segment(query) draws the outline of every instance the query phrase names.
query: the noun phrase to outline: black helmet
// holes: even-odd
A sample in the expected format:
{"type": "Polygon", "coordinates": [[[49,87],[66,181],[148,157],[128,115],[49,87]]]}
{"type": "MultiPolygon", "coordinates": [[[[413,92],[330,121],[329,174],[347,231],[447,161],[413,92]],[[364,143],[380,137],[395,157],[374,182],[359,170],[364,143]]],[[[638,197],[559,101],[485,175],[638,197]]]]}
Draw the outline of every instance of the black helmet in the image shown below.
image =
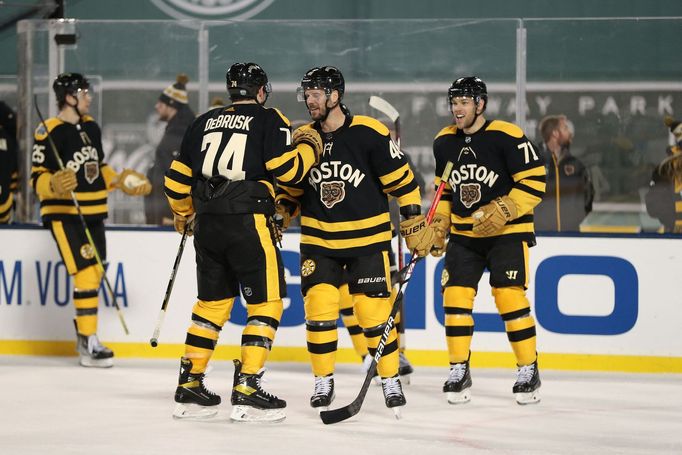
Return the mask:
{"type": "Polygon", "coordinates": [[[53,84],[53,89],[57,98],[57,102],[61,105],[66,102],[66,96],[69,95],[75,96],[79,90],[84,90],[89,89],[90,85],[88,80],[81,74],[77,73],[63,73],[58,75],[53,84]]]}
{"type": "Polygon", "coordinates": [[[226,74],[226,86],[231,99],[234,101],[241,99],[256,99],[260,87],[265,87],[266,100],[271,91],[271,85],[269,84],[267,75],[263,69],[256,63],[234,63],[228,70],[226,74]]]}
{"type": "Polygon", "coordinates": [[[482,99],[487,102],[487,88],[485,83],[479,78],[475,76],[469,77],[460,77],[453,82],[448,91],[448,102],[451,104],[453,98],[458,97],[472,97],[477,102],[482,99]]]}
{"type": "Polygon", "coordinates": [[[334,89],[339,92],[339,100],[342,99],[345,88],[345,82],[342,74],[338,68],[331,66],[324,67],[316,67],[311,69],[306,72],[301,81],[301,85],[298,90],[298,95],[299,101],[304,101],[303,91],[309,89],[324,89],[328,97],[334,89]]]}

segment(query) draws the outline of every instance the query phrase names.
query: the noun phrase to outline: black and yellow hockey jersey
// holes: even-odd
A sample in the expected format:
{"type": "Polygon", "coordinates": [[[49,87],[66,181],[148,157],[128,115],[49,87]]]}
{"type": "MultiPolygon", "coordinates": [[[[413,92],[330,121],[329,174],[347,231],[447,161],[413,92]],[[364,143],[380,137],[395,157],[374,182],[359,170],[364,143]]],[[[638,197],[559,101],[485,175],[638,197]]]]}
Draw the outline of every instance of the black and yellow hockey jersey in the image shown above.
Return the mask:
{"type": "Polygon", "coordinates": [[[118,175],[103,160],[103,153],[100,128],[92,117],[85,115],[79,124],[72,124],[55,117],[46,120],[47,132],[42,122],[35,131],[32,153],[32,164],[31,183],[40,201],[40,211],[43,221],[61,220],[79,216],[71,196],[60,197],[53,193],[50,186],[50,179],[53,173],[61,169],[48,139],[48,131],[56,147],[64,167],[72,170],[76,173],[78,185],[74,193],[86,220],[99,220],[107,217],[107,193],[113,189],[112,182],[118,175]]]}
{"type": "Polygon", "coordinates": [[[284,183],[297,183],[303,178],[315,161],[315,153],[309,145],[303,144],[296,147],[291,142],[292,134],[289,120],[278,110],[253,103],[244,103],[213,109],[198,117],[185,133],[178,158],[171,163],[165,178],[165,191],[174,212],[187,217],[195,212],[195,205],[202,203],[215,213],[274,213],[274,179],[284,183]],[[215,191],[206,198],[201,195],[212,192],[215,185],[215,191]]]}
{"type": "MultiPolygon", "coordinates": [[[[324,152],[319,164],[312,168],[308,176],[301,185],[293,186],[282,185],[278,200],[300,206],[301,220],[301,252],[305,254],[316,254],[335,257],[349,257],[365,255],[390,248],[391,232],[388,199],[389,194],[397,199],[400,206],[421,205],[420,191],[403,153],[390,138],[388,127],[369,116],[347,116],[342,127],[331,133],[320,132],[324,142],[324,152]]],[[[312,123],[301,128],[319,128],[319,123],[312,123]]]]}
{"type": "Polygon", "coordinates": [[[545,190],[545,169],[543,159],[519,127],[507,122],[495,120],[487,122],[474,134],[466,134],[452,125],[443,128],[435,138],[433,146],[436,163],[436,187],[440,184],[442,173],[448,160],[454,164],[437,211],[444,214],[450,213],[452,223],[450,240],[467,244],[473,238],[478,237],[472,231],[473,224],[472,213],[495,198],[506,194],[513,200],[518,210],[518,218],[508,222],[497,236],[527,240],[531,246],[535,243],[533,219],[533,209],[541,200],[545,190]]]}
{"type": "Polygon", "coordinates": [[[14,201],[14,193],[16,193],[18,185],[18,178],[17,147],[15,139],[11,136],[9,132],[0,126],[0,224],[8,223],[10,219],[14,201]]]}

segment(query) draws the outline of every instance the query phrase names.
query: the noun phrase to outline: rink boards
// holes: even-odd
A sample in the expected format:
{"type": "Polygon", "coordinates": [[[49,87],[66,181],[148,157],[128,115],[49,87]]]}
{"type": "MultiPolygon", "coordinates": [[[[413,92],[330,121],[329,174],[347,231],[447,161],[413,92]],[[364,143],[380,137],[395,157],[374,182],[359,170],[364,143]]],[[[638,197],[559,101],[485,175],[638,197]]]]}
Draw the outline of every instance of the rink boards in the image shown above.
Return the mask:
{"type": "MultiPolygon", "coordinates": [[[[682,241],[672,238],[538,237],[538,245],[530,250],[530,280],[528,294],[536,321],[541,364],[547,369],[682,372],[682,338],[678,333],[682,324],[682,241]]],[[[147,345],[158,317],[181,236],[172,231],[111,229],[107,231],[108,275],[131,334],[125,336],[109,297],[101,290],[99,335],[122,357],[175,357],[181,355],[189,318],[196,296],[193,244],[187,242],[156,350],[147,345]]],[[[0,231],[0,354],[72,355],[74,343],[71,295],[73,285],[49,232],[42,229],[4,229],[0,231]]],[[[418,263],[405,298],[406,340],[410,360],[417,365],[447,365],[440,284],[443,261],[430,257],[418,263]]],[[[288,296],[271,360],[307,362],[297,234],[286,234],[283,243],[282,253],[287,275],[288,296]]],[[[502,323],[496,311],[486,273],[481,281],[473,312],[476,326],[472,347],[472,364],[485,367],[502,367],[514,364],[502,323]]],[[[228,359],[238,355],[241,329],[246,319],[246,310],[239,300],[222,333],[216,359],[228,359]]],[[[358,362],[345,329],[340,329],[338,361],[358,362]]]]}

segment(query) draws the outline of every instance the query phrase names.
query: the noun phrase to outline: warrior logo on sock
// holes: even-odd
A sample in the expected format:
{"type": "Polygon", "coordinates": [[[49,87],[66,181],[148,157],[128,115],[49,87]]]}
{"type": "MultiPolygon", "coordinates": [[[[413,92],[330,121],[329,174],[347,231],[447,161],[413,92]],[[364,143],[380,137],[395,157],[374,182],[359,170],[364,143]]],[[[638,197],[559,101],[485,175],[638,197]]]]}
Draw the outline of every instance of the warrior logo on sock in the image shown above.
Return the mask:
{"type": "Polygon", "coordinates": [[[93,258],[94,258],[94,248],[88,243],[83,245],[82,245],[80,249],[80,253],[83,258],[89,260],[93,258]]]}
{"type": "Polygon", "coordinates": [[[341,181],[333,181],[329,182],[321,182],[320,187],[320,194],[321,200],[326,207],[331,209],[334,205],[341,201],[345,198],[345,182],[341,181]]]}
{"type": "Polygon", "coordinates": [[[460,185],[460,199],[462,203],[466,208],[470,208],[472,205],[481,200],[481,191],[479,183],[471,183],[469,184],[464,184],[460,185]]]}
{"type": "Polygon", "coordinates": [[[316,266],[315,262],[311,259],[306,259],[301,266],[301,274],[303,277],[307,277],[314,273],[316,266]]]}

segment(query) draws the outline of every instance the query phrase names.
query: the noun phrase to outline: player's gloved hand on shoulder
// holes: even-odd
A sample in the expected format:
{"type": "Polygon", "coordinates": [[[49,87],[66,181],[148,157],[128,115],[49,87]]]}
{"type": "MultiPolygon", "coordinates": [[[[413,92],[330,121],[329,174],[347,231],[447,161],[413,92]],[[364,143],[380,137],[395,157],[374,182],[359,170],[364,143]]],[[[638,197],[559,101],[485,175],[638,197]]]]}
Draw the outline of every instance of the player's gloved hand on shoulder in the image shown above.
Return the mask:
{"type": "Polygon", "coordinates": [[[145,196],[151,193],[152,187],[151,183],[145,175],[131,169],[124,169],[119,176],[115,186],[120,189],[126,194],[136,196],[145,196]]]}
{"type": "Polygon", "coordinates": [[[418,256],[426,256],[430,252],[435,240],[435,231],[429,226],[427,226],[424,215],[417,215],[402,221],[400,224],[400,232],[405,240],[408,250],[416,252],[418,256]]]}
{"type": "Polygon", "coordinates": [[[449,214],[444,214],[436,213],[429,227],[434,231],[435,236],[433,245],[430,251],[430,254],[435,257],[441,257],[445,252],[446,240],[449,233],[451,222],[449,214]]]}
{"type": "Polygon", "coordinates": [[[319,133],[316,129],[307,126],[305,127],[300,127],[293,132],[292,141],[295,146],[302,143],[310,146],[314,150],[316,158],[315,160],[315,164],[319,163],[320,157],[322,154],[324,148],[322,139],[319,133]]]}
{"type": "Polygon", "coordinates": [[[472,214],[473,221],[473,233],[477,235],[488,236],[498,233],[507,222],[517,218],[517,209],[512,199],[508,196],[502,196],[496,198],[489,203],[481,207],[472,214]]]}
{"type": "Polygon", "coordinates": [[[68,197],[70,192],[76,189],[78,184],[76,174],[71,169],[65,168],[52,174],[50,181],[51,190],[60,197],[68,197]]]}
{"type": "Polygon", "coordinates": [[[187,235],[192,236],[194,232],[194,229],[196,214],[193,214],[187,217],[174,213],[174,228],[178,233],[183,234],[186,226],[187,226],[187,235]]]}

